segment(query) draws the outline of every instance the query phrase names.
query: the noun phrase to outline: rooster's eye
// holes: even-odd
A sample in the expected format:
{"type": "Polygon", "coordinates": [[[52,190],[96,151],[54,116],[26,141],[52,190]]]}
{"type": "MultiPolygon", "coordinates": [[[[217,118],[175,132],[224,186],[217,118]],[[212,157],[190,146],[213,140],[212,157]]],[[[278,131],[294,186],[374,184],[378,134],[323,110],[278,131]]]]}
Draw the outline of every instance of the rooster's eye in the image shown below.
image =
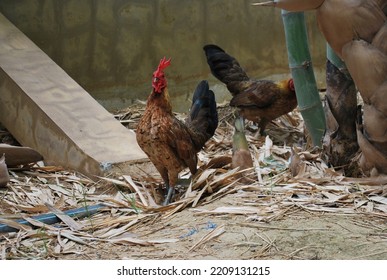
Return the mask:
{"type": "Polygon", "coordinates": [[[154,78],[153,82],[157,82],[159,79],[160,78],[155,77],[154,78]]]}

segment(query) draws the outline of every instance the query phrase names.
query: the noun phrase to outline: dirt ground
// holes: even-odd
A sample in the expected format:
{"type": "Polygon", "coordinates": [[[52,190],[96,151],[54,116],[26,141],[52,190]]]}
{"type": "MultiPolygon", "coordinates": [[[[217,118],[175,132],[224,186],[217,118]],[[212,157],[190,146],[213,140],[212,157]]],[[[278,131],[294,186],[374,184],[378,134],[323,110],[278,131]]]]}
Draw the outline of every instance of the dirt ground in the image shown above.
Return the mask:
{"type": "MultiPolygon", "coordinates": [[[[284,143],[296,142],[302,134],[302,123],[296,129],[286,119],[269,130],[273,138],[283,137],[275,145],[263,138],[257,139],[253,131],[248,135],[252,156],[256,159],[255,178],[251,184],[244,184],[238,181],[238,174],[228,166],[217,168],[206,168],[191,185],[193,190],[184,189],[175,203],[164,208],[156,205],[157,193],[153,191],[162,184],[156,173],[148,171],[138,178],[127,176],[111,177],[95,182],[69,171],[46,168],[21,172],[17,170],[10,172],[11,180],[6,188],[0,189],[0,223],[49,212],[47,202],[61,211],[102,203],[107,207],[88,218],[76,218],[48,226],[36,223],[33,227],[25,228],[9,233],[0,233],[0,259],[140,259],[274,259],[328,260],[345,259],[387,259],[387,179],[362,179],[346,178],[326,166],[317,153],[300,150],[297,165],[302,166],[296,178],[291,175],[290,147],[284,143]]],[[[219,156],[231,154],[232,126],[223,118],[217,133],[200,155],[202,164],[219,156]]],[[[129,115],[132,120],[141,114],[135,111],[129,115]]]]}
{"type": "Polygon", "coordinates": [[[80,246],[77,254],[62,255],[60,259],[198,259],[299,259],[305,260],[324,259],[347,259],[351,260],[362,259],[387,259],[387,216],[371,217],[366,214],[356,214],[352,215],[311,212],[295,207],[291,207],[277,218],[267,222],[248,221],[247,216],[238,214],[232,215],[212,214],[204,213],[220,207],[236,206],[244,200],[243,194],[233,194],[225,197],[213,203],[193,209],[187,208],[167,219],[156,219],[154,222],[150,221],[138,227],[129,236],[150,240],[156,240],[177,239],[177,242],[157,244],[146,246],[121,244],[99,243],[95,249],[89,246],[80,246]],[[219,235],[206,242],[200,243],[215,227],[220,230],[219,235]]]}
{"type": "MultiPolygon", "coordinates": [[[[363,259],[387,260],[387,215],[381,211],[385,209],[381,196],[371,196],[385,191],[383,186],[370,187],[362,191],[356,188],[337,193],[335,202],[323,203],[325,197],[320,195],[326,188],[325,199],[332,186],[308,189],[309,197],[305,196],[299,190],[281,191],[285,186],[274,188],[272,194],[264,190],[243,189],[224,195],[209,202],[205,196],[195,207],[188,205],[180,211],[174,211],[174,205],[170,206],[171,211],[146,211],[132,212],[134,208],[118,199],[119,192],[108,190],[112,185],[104,183],[94,195],[95,185],[82,189],[82,198],[87,200],[89,204],[96,204],[98,200],[115,202],[89,218],[74,218],[75,221],[83,226],[82,230],[71,230],[62,222],[61,228],[43,227],[10,233],[0,233],[0,259],[80,259],[91,260],[134,259],[142,260],[151,259],[237,259],[241,260],[254,259],[284,260],[291,259],[311,260],[320,259],[329,260],[346,259],[350,260],[363,259]],[[377,198],[378,202],[370,203],[372,197],[377,198]]],[[[63,193],[75,187],[74,183],[79,181],[71,175],[65,179],[46,179],[42,177],[30,177],[22,184],[23,192],[19,191],[17,186],[11,185],[11,191],[1,190],[1,218],[11,216],[6,209],[15,198],[13,192],[24,201],[13,206],[28,211],[36,211],[42,208],[40,201],[36,201],[36,210],[22,205],[28,199],[41,198],[48,201],[53,200],[56,206],[65,200],[73,205],[68,196],[60,197],[59,192],[63,193]],[[27,199],[23,199],[23,193],[29,192],[27,199]],[[55,190],[51,195],[47,189],[55,190]]],[[[78,201],[78,194],[73,192],[74,201],[78,201]]]]}

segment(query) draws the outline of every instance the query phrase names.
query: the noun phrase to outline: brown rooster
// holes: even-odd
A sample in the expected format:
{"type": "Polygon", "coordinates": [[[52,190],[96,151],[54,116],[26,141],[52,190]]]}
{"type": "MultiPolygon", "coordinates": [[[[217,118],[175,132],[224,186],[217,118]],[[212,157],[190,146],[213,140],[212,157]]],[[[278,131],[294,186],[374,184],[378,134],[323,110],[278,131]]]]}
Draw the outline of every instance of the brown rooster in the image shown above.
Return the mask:
{"type": "Polygon", "coordinates": [[[147,101],[146,109],[138,125],[136,133],[138,143],[158,170],[168,190],[164,205],[169,203],[174,193],[174,189],[177,183],[179,172],[188,167],[192,174],[197,173],[197,154],[209,139],[213,136],[218,124],[218,117],[214,93],[209,88],[207,81],[201,81],[198,85],[194,93],[191,108],[187,119],[183,122],[177,119],[173,114],[168,92],[166,79],[164,73],[164,69],[170,65],[170,60],[163,58],[153,76],[152,85],[153,89],[147,101]]]}
{"type": "Polygon", "coordinates": [[[247,119],[258,123],[261,135],[263,134],[266,126],[269,122],[281,116],[290,112],[297,107],[297,101],[294,86],[293,79],[289,79],[278,82],[267,80],[254,80],[249,78],[236,59],[228,54],[222,49],[215,45],[205,45],[204,49],[208,64],[212,73],[215,77],[226,85],[233,97],[229,105],[240,108],[240,115],[247,119]]]}

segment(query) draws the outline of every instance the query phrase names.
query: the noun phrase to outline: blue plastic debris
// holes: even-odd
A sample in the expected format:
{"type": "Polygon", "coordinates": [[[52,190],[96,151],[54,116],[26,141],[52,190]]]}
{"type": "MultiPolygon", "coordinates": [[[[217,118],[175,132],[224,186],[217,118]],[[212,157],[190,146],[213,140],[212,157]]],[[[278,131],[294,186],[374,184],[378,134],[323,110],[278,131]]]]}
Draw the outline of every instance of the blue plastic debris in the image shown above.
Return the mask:
{"type": "Polygon", "coordinates": [[[180,239],[185,238],[191,236],[196,233],[198,233],[198,230],[196,228],[192,228],[189,232],[180,236],[179,238],[182,238],[180,239]]]}
{"type": "MultiPolygon", "coordinates": [[[[98,204],[96,205],[90,206],[64,211],[65,214],[71,217],[78,217],[78,218],[90,216],[96,213],[102,208],[105,206],[102,204],[98,204]]],[[[60,220],[54,213],[46,213],[48,214],[44,214],[36,216],[30,217],[33,219],[41,222],[47,224],[54,224],[61,221],[60,220]]],[[[4,224],[0,224],[0,233],[11,232],[15,232],[19,230],[17,229],[12,227],[4,224]]],[[[23,219],[18,219],[20,220],[16,220],[17,223],[34,227],[34,226],[27,221],[23,219]]]]}
{"type": "Polygon", "coordinates": [[[215,229],[217,226],[218,225],[210,221],[209,220],[204,228],[205,229],[209,230],[210,229],[215,229]]]}
{"type": "MultiPolygon", "coordinates": [[[[205,226],[200,229],[205,230],[211,230],[216,228],[217,226],[218,225],[210,221],[209,220],[205,226]]],[[[188,237],[193,235],[199,232],[200,231],[196,228],[192,228],[188,233],[184,234],[179,237],[180,239],[188,237]]]]}

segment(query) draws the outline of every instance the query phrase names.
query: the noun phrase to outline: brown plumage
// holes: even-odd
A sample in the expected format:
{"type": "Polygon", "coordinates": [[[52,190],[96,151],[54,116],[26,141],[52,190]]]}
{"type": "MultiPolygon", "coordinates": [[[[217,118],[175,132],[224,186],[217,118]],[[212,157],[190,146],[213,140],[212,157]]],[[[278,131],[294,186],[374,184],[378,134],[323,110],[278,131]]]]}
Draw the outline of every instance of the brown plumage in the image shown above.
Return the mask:
{"type": "Polygon", "coordinates": [[[256,80],[249,78],[236,59],[228,54],[222,49],[215,45],[205,45],[204,49],[207,59],[207,61],[213,75],[226,85],[233,97],[229,105],[240,108],[240,115],[247,119],[258,123],[262,135],[266,126],[269,122],[279,117],[292,111],[298,105],[294,88],[293,80],[289,79],[278,82],[267,80],[256,80]]]}
{"type": "Polygon", "coordinates": [[[152,85],[153,89],[147,101],[146,109],[138,125],[136,133],[138,143],[158,170],[168,189],[168,193],[164,205],[168,204],[174,192],[178,179],[178,173],[187,167],[193,175],[197,172],[197,154],[209,139],[213,136],[218,124],[218,118],[214,94],[209,88],[207,81],[201,81],[198,85],[195,91],[190,112],[188,117],[185,122],[180,121],[173,115],[168,92],[167,83],[163,71],[169,64],[169,60],[162,59],[158,68],[154,73],[152,85]]]}

